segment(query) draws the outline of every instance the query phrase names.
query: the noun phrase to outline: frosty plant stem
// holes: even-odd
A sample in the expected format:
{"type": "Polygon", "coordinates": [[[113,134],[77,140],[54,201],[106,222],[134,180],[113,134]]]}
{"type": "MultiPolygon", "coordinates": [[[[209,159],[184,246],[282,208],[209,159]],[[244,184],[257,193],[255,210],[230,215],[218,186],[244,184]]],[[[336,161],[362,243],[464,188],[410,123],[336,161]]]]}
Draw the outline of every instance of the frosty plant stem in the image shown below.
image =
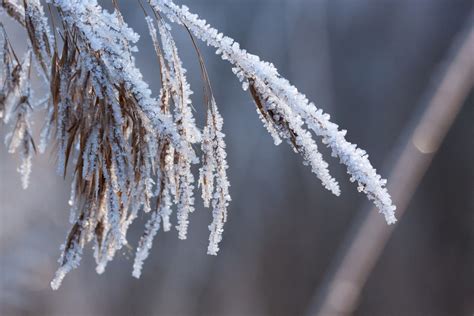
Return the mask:
{"type": "Polygon", "coordinates": [[[385,188],[385,182],[376,172],[368,160],[365,152],[345,140],[346,131],[339,131],[337,125],[329,121],[329,116],[321,111],[285,79],[280,76],[273,64],[261,61],[259,57],[248,53],[234,40],[220,33],[194,14],[190,13],[186,6],[179,7],[171,1],[150,0],[151,6],[157,10],[162,11],[174,22],[185,24],[193,33],[197,37],[217,49],[217,53],[234,65],[234,72],[243,84],[243,89],[251,88],[252,95],[263,103],[262,115],[267,124],[274,126],[278,137],[289,138],[296,151],[307,150],[308,154],[303,153],[325,187],[338,196],[340,192],[337,184],[327,171],[327,164],[322,159],[317,151],[316,145],[307,131],[302,130],[300,136],[295,132],[295,128],[299,130],[303,122],[317,135],[323,137],[323,142],[331,148],[333,155],[339,157],[342,163],[346,165],[352,181],[357,181],[359,185],[358,189],[367,194],[368,198],[372,199],[389,224],[395,222],[394,207],[385,188]]]}
{"type": "Polygon", "coordinates": [[[365,152],[345,139],[346,131],[340,129],[320,110],[278,73],[275,67],[240,48],[239,44],[210,26],[187,8],[166,0],[147,0],[155,19],[148,16],[145,9],[146,20],[160,69],[161,85],[159,96],[155,98],[135,64],[134,54],[139,36],[127,25],[115,0],[113,12],[107,12],[94,0],[48,0],[49,9],[56,11],[61,27],[51,30],[40,0],[1,0],[1,8],[27,30],[29,49],[24,61],[18,60],[4,29],[0,24],[1,68],[0,112],[3,124],[11,125],[12,131],[6,137],[12,153],[22,144],[23,163],[20,169],[24,186],[28,184],[32,153],[36,148],[29,130],[29,112],[42,108],[45,102],[47,109],[39,146],[41,153],[50,142],[56,142],[59,173],[65,177],[69,172],[72,178],[71,199],[71,229],[62,248],[59,268],[50,286],[57,290],[67,272],[78,266],[85,245],[92,242],[98,273],[102,273],[117,251],[127,244],[127,229],[140,212],[149,213],[149,220],[137,247],[132,276],[140,277],[143,262],[148,256],[154,237],[162,225],[164,231],[170,231],[172,211],[176,209],[178,237],[186,239],[190,215],[194,210],[195,179],[190,167],[200,161],[192,146],[201,143],[202,155],[198,181],[205,207],[212,207],[208,254],[217,255],[230,199],[222,116],[212,92],[207,72],[193,36],[216,48],[218,54],[233,65],[232,70],[255,102],[257,112],[277,146],[284,139],[320,179],[324,187],[336,195],[340,195],[339,185],[331,175],[312,135],[318,135],[346,167],[352,181],[358,183],[358,190],[365,193],[390,225],[396,221],[391,199],[385,187],[385,182],[371,165],[365,152]],[[198,127],[193,116],[191,90],[168,21],[184,25],[190,34],[199,59],[204,84],[207,119],[204,128],[198,127]],[[31,63],[50,91],[44,100],[34,102],[29,83],[31,63]]]}

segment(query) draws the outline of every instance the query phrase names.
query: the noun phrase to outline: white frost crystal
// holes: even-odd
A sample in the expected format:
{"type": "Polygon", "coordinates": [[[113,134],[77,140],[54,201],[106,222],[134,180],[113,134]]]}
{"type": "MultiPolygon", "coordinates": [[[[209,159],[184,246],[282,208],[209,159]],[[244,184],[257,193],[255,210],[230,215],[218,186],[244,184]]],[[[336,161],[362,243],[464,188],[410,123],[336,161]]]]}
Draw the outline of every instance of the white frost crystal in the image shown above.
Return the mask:
{"type": "Polygon", "coordinates": [[[227,208],[231,199],[229,191],[230,184],[227,177],[228,163],[227,165],[224,137],[226,136],[222,133],[223,119],[219,113],[214,99],[212,97],[207,114],[207,123],[205,127],[202,144],[203,158],[203,164],[200,170],[200,178],[199,182],[202,188],[202,195],[205,207],[209,207],[209,202],[212,202],[212,212],[213,220],[209,227],[210,233],[207,254],[216,255],[219,249],[218,244],[222,240],[223,226],[227,219],[227,208]]]}

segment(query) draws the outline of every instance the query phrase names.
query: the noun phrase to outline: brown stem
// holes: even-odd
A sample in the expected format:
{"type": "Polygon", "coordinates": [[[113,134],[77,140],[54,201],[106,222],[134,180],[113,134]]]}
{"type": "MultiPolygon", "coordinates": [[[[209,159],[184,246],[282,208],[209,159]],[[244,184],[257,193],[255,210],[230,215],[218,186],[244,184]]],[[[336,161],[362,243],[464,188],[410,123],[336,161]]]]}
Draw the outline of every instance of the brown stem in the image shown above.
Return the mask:
{"type": "Polygon", "coordinates": [[[11,1],[9,0],[1,0],[1,4],[4,10],[6,11],[8,15],[14,19],[20,24],[24,27],[26,26],[25,21],[25,13],[23,7],[19,6],[11,1]]]}

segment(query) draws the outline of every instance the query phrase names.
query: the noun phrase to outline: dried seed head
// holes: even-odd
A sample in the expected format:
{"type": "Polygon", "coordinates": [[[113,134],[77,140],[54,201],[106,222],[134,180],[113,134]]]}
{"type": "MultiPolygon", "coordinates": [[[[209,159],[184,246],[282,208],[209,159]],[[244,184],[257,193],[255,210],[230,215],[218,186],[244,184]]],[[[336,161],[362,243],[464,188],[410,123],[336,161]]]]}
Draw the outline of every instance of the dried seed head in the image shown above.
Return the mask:
{"type": "Polygon", "coordinates": [[[11,46],[2,24],[0,24],[0,119],[11,128],[6,140],[9,153],[20,151],[22,182],[26,188],[31,167],[32,156],[36,149],[30,130],[30,112],[47,103],[47,113],[42,131],[39,149],[42,153],[51,141],[55,143],[59,174],[73,176],[70,200],[72,226],[61,251],[58,270],[50,286],[56,290],[68,272],[77,267],[85,245],[92,242],[98,273],[102,273],[117,251],[127,244],[127,229],[142,210],[150,216],[138,245],[133,266],[133,276],[140,277],[143,261],[147,258],[154,237],[162,224],[164,231],[170,231],[172,210],[176,208],[178,237],[186,239],[190,213],[194,210],[194,177],[190,167],[199,161],[192,145],[201,143],[202,157],[199,179],[204,205],[212,208],[208,254],[217,255],[230,199],[222,116],[218,111],[202,56],[195,41],[194,36],[215,47],[221,56],[232,64],[234,73],[255,102],[258,114],[277,145],[285,139],[296,153],[300,154],[325,187],[336,195],[340,194],[338,183],[331,176],[312,135],[317,134],[347,168],[352,181],[358,181],[358,189],[368,196],[385,216],[388,223],[395,223],[394,208],[385,187],[385,182],[370,164],[364,151],[346,141],[345,134],[329,118],[277,72],[274,66],[245,51],[232,39],[223,35],[183,7],[179,7],[169,0],[148,0],[156,19],[145,16],[157,57],[161,81],[160,97],[154,99],[133,59],[138,35],[126,24],[115,0],[113,13],[105,12],[95,0],[49,0],[50,5],[58,14],[62,28],[52,36],[46,16],[39,0],[24,0],[21,6],[10,0],[2,0],[1,7],[27,30],[29,48],[25,58],[20,61],[11,46]],[[190,36],[201,66],[207,116],[203,134],[196,125],[191,100],[192,92],[169,25],[164,18],[184,25],[190,36]],[[42,101],[33,102],[30,81],[31,64],[37,65],[37,71],[50,91],[42,101]]]}

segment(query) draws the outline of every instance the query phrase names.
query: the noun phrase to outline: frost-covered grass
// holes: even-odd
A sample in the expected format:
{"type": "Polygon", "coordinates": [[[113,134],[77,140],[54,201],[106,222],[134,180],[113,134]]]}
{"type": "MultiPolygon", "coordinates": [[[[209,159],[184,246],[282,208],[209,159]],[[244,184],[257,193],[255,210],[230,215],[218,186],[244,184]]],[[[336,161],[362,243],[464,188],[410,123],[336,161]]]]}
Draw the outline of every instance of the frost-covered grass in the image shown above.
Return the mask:
{"type": "Polygon", "coordinates": [[[2,25],[0,35],[1,72],[0,113],[3,123],[11,125],[11,131],[5,138],[10,153],[20,151],[22,162],[20,168],[23,186],[27,187],[33,153],[36,149],[30,130],[30,112],[47,107],[39,148],[42,153],[49,143],[54,143],[58,161],[58,172],[64,176],[70,174],[73,180],[70,199],[72,227],[63,246],[58,270],[50,286],[57,289],[68,272],[79,265],[83,249],[88,242],[93,244],[98,273],[102,273],[117,251],[127,244],[127,230],[139,212],[150,213],[143,235],[137,247],[132,276],[140,277],[143,261],[147,258],[154,237],[162,226],[164,231],[170,231],[172,211],[176,210],[178,238],[186,239],[190,213],[194,211],[195,178],[191,170],[192,165],[201,163],[198,182],[205,207],[212,207],[208,253],[216,256],[221,241],[230,200],[223,123],[200,52],[195,42],[197,38],[214,47],[222,58],[232,63],[232,70],[255,102],[257,112],[277,146],[284,139],[320,179],[323,186],[336,195],[340,195],[339,185],[331,175],[312,135],[319,136],[346,167],[352,181],[358,183],[358,189],[374,202],[389,224],[396,222],[393,205],[383,180],[370,163],[366,152],[344,139],[346,132],[330,121],[330,117],[319,109],[285,79],[281,77],[273,65],[242,49],[238,43],[213,28],[184,6],[180,7],[167,0],[148,0],[153,19],[144,12],[160,68],[161,90],[156,99],[133,60],[139,36],[125,22],[117,6],[113,12],[106,11],[94,0],[48,0],[48,6],[57,12],[60,21],[48,20],[40,0],[29,0],[19,3],[13,0],[2,0],[2,8],[27,30],[28,51],[23,59],[18,58],[2,25]],[[202,130],[193,118],[191,91],[168,21],[184,25],[189,33],[200,64],[205,90],[206,122],[202,130]],[[45,99],[35,100],[30,87],[30,71],[36,71],[50,91],[45,99]],[[193,149],[196,144],[201,144],[201,158],[193,149]]]}

